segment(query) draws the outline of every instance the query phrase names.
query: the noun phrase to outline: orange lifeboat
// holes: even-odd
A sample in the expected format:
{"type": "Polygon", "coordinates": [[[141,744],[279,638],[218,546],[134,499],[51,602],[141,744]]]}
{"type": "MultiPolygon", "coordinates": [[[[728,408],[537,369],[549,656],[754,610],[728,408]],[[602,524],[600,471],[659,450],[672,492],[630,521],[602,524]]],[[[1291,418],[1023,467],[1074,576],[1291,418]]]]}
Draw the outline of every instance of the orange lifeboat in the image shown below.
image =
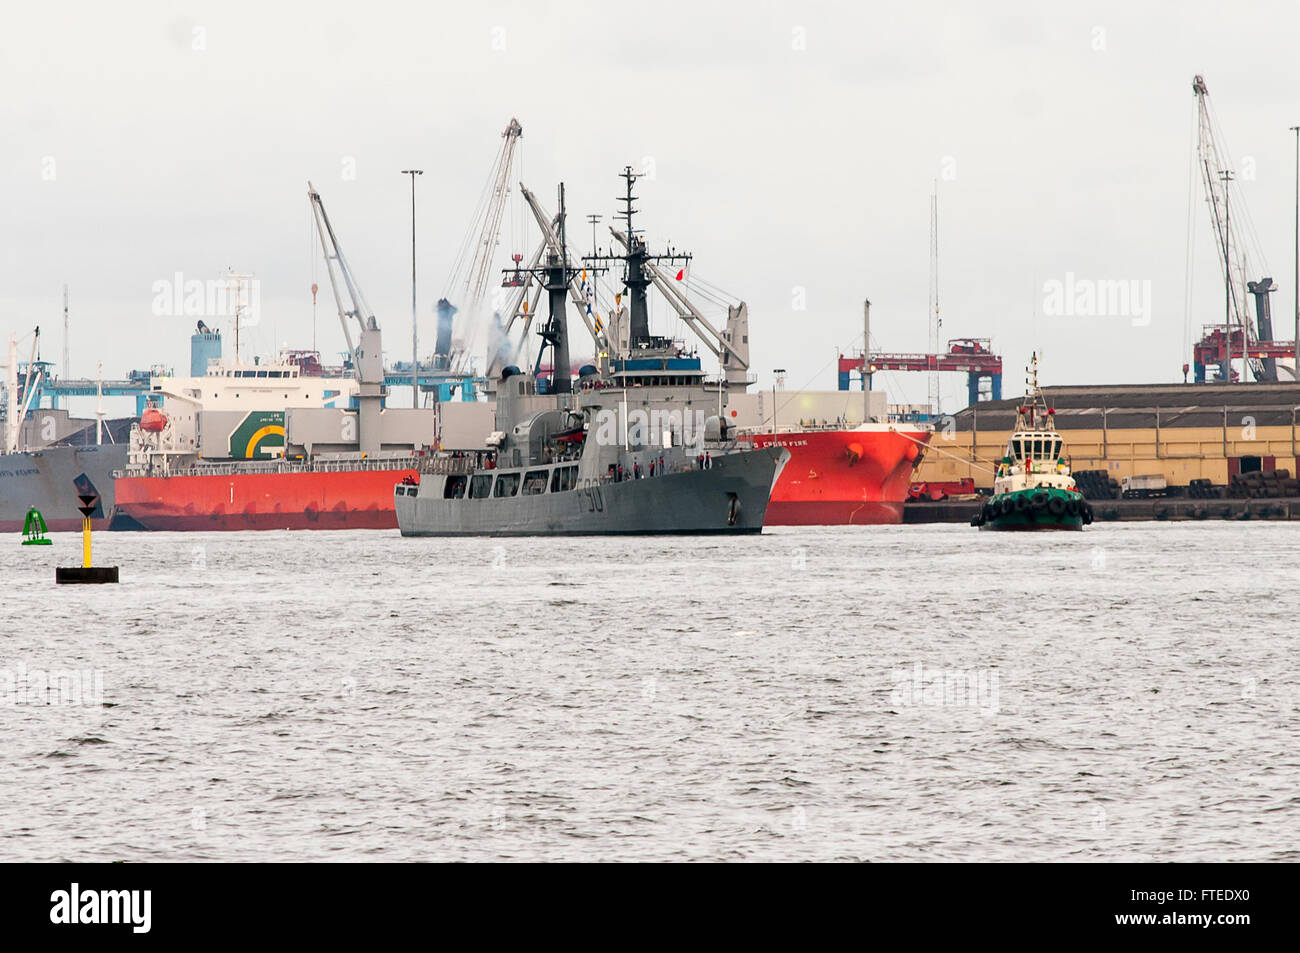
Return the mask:
{"type": "Polygon", "coordinates": [[[151,404],[144,411],[140,420],[140,429],[145,432],[156,434],[161,433],[168,423],[168,419],[164,413],[151,404]]]}

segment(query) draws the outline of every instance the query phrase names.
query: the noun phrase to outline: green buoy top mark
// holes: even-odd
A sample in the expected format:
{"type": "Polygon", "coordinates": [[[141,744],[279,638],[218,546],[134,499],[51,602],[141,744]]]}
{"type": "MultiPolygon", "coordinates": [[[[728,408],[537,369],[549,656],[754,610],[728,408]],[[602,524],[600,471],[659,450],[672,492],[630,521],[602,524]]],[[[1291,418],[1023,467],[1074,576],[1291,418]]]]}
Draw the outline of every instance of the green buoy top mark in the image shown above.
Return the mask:
{"type": "Polygon", "coordinates": [[[31,507],[26,514],[22,545],[51,545],[52,541],[44,535],[49,531],[41,513],[35,507],[31,507]]]}

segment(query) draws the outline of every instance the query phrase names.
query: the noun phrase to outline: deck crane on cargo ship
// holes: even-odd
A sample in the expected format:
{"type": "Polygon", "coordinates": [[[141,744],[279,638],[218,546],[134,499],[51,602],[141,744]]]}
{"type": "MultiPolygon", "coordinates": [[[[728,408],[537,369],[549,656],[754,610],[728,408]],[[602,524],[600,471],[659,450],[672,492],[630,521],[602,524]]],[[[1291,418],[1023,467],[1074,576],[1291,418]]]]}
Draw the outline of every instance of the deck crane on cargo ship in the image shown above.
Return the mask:
{"type": "Polygon", "coordinates": [[[1251,281],[1247,279],[1250,269],[1246,246],[1239,237],[1237,220],[1246,215],[1244,201],[1239,197],[1230,203],[1229,188],[1233,178],[1227,163],[1228,152],[1210,107],[1208,89],[1202,75],[1196,75],[1192,83],[1198,106],[1198,135],[1196,159],[1210,214],[1225,288],[1225,324],[1205,326],[1202,339],[1194,346],[1195,382],[1206,383],[1208,366],[1217,365],[1219,380],[1237,379],[1231,363],[1236,358],[1243,359],[1243,380],[1246,364],[1256,382],[1274,382],[1278,380],[1277,358],[1292,356],[1295,345],[1274,341],[1269,294],[1277,288],[1270,276],[1251,281]],[[1254,298],[1255,315],[1253,319],[1246,303],[1247,293],[1254,298]]]}
{"type": "Polygon", "coordinates": [[[360,451],[366,455],[374,455],[380,448],[379,420],[386,394],[380,329],[373,312],[368,306],[342,251],[320,197],[309,181],[308,195],[341,325],[358,383],[358,433],[360,451]],[[354,344],[348,318],[355,320],[359,327],[359,336],[354,344]]]}
{"type": "Polygon", "coordinates": [[[34,331],[31,356],[26,364],[26,378],[20,389],[18,381],[19,363],[17,357],[17,336],[10,334],[8,362],[5,366],[6,380],[4,390],[5,426],[4,453],[11,454],[19,451],[21,427],[32,405],[33,398],[39,394],[44,376],[42,364],[39,360],[39,348],[40,330],[38,326],[34,331]]]}

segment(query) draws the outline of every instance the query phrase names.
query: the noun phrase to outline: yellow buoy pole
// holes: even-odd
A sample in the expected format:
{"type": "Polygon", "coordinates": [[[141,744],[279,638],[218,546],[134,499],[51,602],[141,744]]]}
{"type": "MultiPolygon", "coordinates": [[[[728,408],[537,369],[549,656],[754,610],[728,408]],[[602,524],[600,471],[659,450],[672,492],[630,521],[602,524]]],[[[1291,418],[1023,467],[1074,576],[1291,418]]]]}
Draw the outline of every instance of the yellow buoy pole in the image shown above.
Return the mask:
{"type": "Polygon", "coordinates": [[[88,517],[83,517],[83,565],[87,568],[91,568],[91,519],[88,517]]]}

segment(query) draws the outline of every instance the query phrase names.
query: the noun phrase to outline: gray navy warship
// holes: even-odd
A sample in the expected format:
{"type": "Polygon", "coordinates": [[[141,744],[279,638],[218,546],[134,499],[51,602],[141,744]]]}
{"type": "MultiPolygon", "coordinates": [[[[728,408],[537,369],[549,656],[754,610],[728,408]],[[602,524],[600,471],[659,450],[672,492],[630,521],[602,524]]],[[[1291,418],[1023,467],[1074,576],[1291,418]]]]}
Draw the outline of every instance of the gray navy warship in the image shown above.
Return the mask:
{"type": "MultiPolygon", "coordinates": [[[[594,271],[607,261],[621,262],[630,308],[625,340],[596,323],[600,366],[586,364],[572,380],[566,310],[580,274],[570,263],[565,240],[563,186],[559,214],[552,220],[541,214],[531,194],[524,190],[548,239],[529,278],[537,278],[548,297],[550,315],[540,331],[542,345],[532,374],[511,365],[502,369],[496,383],[496,430],[487,438],[487,449],[428,457],[418,466],[419,479],[394,487],[397,521],[404,536],[653,534],[760,533],[774,484],[790,454],[780,447],[757,449],[734,438],[722,413],[724,381],[706,381],[699,357],[667,338],[650,335],[645,288],[655,280],[654,263],[684,255],[650,255],[631,223],[634,173],[625,168],[627,231],[613,233],[624,248],[621,254],[586,256],[587,269],[594,271]],[[543,357],[549,349],[551,373],[543,373],[543,357]]],[[[621,325],[621,315],[611,314],[611,324],[621,325]]]]}

